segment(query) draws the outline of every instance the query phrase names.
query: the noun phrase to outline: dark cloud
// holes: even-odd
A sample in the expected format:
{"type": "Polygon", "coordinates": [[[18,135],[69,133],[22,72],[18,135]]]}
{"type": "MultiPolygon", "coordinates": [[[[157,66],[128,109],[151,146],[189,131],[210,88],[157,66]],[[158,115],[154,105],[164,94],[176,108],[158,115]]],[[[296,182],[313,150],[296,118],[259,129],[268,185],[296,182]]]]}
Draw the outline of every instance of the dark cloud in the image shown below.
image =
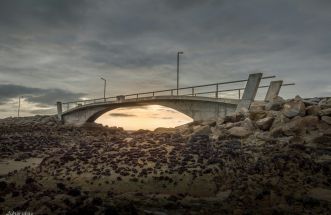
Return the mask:
{"type": "Polygon", "coordinates": [[[173,53],[165,52],[161,54],[158,50],[150,51],[143,48],[145,47],[134,46],[131,44],[116,44],[110,43],[104,44],[99,41],[89,41],[81,44],[83,48],[89,51],[85,57],[86,60],[91,61],[98,64],[111,65],[117,67],[133,69],[135,68],[148,67],[158,66],[168,64],[174,60],[173,53]]]}
{"type": "Polygon", "coordinates": [[[216,3],[214,2],[220,3],[223,1],[221,0],[214,0],[210,1],[210,0],[205,1],[197,0],[179,0],[181,1],[175,0],[162,0],[164,1],[166,5],[170,6],[171,8],[177,10],[175,9],[180,10],[193,7],[200,6],[205,4],[216,3]]]}
{"type": "Polygon", "coordinates": [[[116,117],[134,117],[137,115],[132,114],[120,113],[110,113],[109,116],[116,117]]]}
{"type": "Polygon", "coordinates": [[[71,24],[80,22],[83,16],[87,9],[85,0],[27,0],[23,1],[15,0],[2,0],[0,10],[0,24],[13,27],[22,27],[26,30],[37,25],[41,25],[48,28],[71,24]]]}
{"type": "Polygon", "coordinates": [[[57,101],[76,100],[85,95],[81,93],[75,93],[68,91],[60,89],[45,89],[28,87],[24,86],[12,85],[7,84],[9,85],[0,85],[0,99],[3,103],[11,99],[15,98],[15,99],[19,97],[19,96],[23,96],[27,101],[39,104],[38,106],[41,107],[49,106],[53,106],[55,105],[57,101]]]}

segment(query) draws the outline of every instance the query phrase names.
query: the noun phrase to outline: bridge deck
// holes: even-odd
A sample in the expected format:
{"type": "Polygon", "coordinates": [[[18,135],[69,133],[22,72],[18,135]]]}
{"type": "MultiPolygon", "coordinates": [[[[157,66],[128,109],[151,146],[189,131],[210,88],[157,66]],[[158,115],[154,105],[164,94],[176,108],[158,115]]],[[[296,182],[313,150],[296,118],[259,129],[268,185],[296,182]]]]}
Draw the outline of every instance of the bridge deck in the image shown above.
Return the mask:
{"type": "Polygon", "coordinates": [[[108,106],[112,104],[114,105],[123,104],[130,104],[134,105],[135,104],[140,105],[143,103],[148,103],[153,101],[157,102],[158,101],[173,101],[177,100],[196,101],[209,102],[238,105],[240,101],[239,99],[217,98],[206,97],[198,96],[151,96],[149,97],[144,97],[127,99],[114,101],[100,101],[87,104],[84,105],[80,105],[63,112],[63,116],[67,113],[81,109],[81,110],[86,109],[93,107],[100,106],[108,106]]]}

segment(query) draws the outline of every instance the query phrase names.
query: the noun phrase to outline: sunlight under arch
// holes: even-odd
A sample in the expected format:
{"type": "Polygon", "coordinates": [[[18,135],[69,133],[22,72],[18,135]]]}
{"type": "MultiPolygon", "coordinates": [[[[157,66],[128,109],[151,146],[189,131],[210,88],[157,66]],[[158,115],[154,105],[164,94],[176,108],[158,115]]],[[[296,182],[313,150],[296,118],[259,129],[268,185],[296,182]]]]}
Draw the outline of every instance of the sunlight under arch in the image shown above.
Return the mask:
{"type": "Polygon", "coordinates": [[[109,111],[104,114],[98,118],[95,122],[105,125],[112,126],[122,127],[126,130],[133,130],[144,129],[153,130],[159,127],[165,127],[169,128],[174,127],[191,122],[194,120],[186,115],[173,109],[164,106],[156,105],[147,105],[145,106],[139,106],[124,108],[120,108],[109,111]]]}

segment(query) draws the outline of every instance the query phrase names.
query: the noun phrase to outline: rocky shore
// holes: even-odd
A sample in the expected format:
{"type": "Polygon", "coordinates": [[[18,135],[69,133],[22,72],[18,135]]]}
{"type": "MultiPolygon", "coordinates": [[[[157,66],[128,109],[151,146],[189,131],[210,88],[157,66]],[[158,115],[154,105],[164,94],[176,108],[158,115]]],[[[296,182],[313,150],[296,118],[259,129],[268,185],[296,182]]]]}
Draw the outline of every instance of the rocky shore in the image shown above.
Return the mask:
{"type": "Polygon", "coordinates": [[[57,121],[55,116],[39,116],[19,118],[8,118],[0,120],[0,170],[16,162],[25,163],[33,159],[35,165],[26,165],[0,174],[0,215],[12,211],[28,211],[38,214],[329,214],[331,210],[331,98],[302,99],[298,96],[293,99],[286,100],[278,97],[267,103],[260,102],[254,103],[249,111],[244,109],[226,117],[208,121],[194,122],[173,129],[159,128],[154,131],[140,130],[133,132],[127,132],[120,128],[106,127],[96,124],[87,124],[82,127],[63,125],[57,121]]]}

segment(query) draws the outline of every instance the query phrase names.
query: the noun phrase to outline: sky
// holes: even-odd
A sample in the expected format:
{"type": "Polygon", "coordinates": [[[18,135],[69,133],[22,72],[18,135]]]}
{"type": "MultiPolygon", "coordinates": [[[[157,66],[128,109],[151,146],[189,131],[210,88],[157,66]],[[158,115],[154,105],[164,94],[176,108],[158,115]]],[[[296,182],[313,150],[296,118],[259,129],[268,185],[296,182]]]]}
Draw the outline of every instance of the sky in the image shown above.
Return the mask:
{"type": "MultiPolygon", "coordinates": [[[[0,118],[17,115],[18,97],[23,95],[21,116],[55,113],[55,101],[67,101],[86,98],[99,98],[103,96],[103,82],[100,77],[107,79],[107,96],[172,88],[176,87],[176,54],[179,50],[184,52],[180,59],[180,86],[188,86],[240,79],[245,79],[249,73],[262,72],[266,75],[275,75],[287,83],[296,82],[295,86],[287,87],[281,90],[281,96],[290,97],[298,94],[303,97],[330,96],[331,92],[330,72],[331,66],[331,12],[331,0],[153,0],[120,0],[0,0],[0,118]]],[[[148,118],[160,122],[166,117],[170,118],[166,124],[173,125],[188,118],[180,114],[168,116],[167,108],[146,107],[151,114],[159,114],[148,118]]],[[[113,110],[113,114],[126,112],[128,116],[115,116],[108,113],[101,117],[105,121],[115,121],[125,117],[123,124],[127,125],[138,117],[139,109],[113,110]]]]}

